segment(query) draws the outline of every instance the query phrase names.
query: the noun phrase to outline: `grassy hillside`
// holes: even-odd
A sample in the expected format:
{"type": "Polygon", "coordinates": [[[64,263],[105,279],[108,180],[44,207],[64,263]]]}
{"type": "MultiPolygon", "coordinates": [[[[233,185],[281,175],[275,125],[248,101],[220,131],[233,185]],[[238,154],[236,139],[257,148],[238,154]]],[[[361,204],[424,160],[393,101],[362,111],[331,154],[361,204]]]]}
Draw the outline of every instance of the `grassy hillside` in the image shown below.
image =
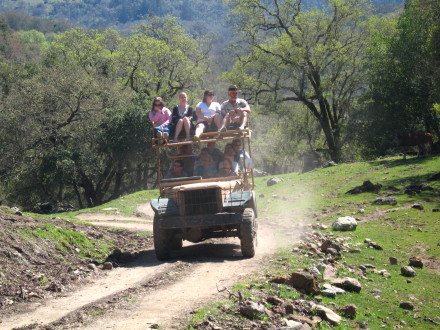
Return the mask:
{"type": "MultiPolygon", "coordinates": [[[[440,326],[438,315],[440,275],[440,224],[440,183],[439,179],[427,181],[434,175],[440,172],[440,156],[423,159],[414,158],[404,161],[400,158],[390,158],[360,163],[344,164],[303,174],[290,174],[279,176],[284,181],[270,187],[266,185],[268,178],[257,178],[257,191],[260,223],[270,222],[278,227],[288,243],[274,260],[268,269],[237,285],[229,301],[220,302],[199,311],[189,326],[208,324],[228,328],[237,325],[241,327],[262,326],[267,322],[280,326],[285,325],[286,319],[293,319],[299,312],[288,313],[280,312],[280,307],[275,305],[271,297],[277,297],[286,305],[295,305],[301,299],[323,305],[343,315],[339,308],[351,304],[357,305],[357,315],[352,319],[345,317],[336,328],[345,329],[368,327],[372,329],[385,328],[406,328],[431,329],[440,326]],[[278,276],[288,278],[292,272],[313,267],[322,262],[333,265],[336,270],[336,277],[350,276],[361,281],[362,289],[359,293],[348,293],[331,298],[318,294],[305,295],[288,284],[277,284],[270,281],[278,276]],[[240,294],[247,300],[265,302],[266,313],[258,315],[252,320],[240,315],[240,304],[236,299],[240,294]],[[359,220],[356,231],[344,232],[333,231],[331,225],[339,216],[352,216],[359,220]],[[319,250],[321,242],[327,238],[343,246],[340,258],[327,256],[319,250]],[[356,186],[362,185],[366,179],[383,186],[377,193],[369,192],[353,195],[345,193],[356,186]],[[409,257],[420,257],[424,264],[423,268],[415,268],[417,276],[409,278],[401,275],[401,267],[409,265],[409,257]],[[413,194],[405,193],[406,187],[413,182],[427,183],[433,188],[413,194]],[[378,197],[397,197],[397,205],[375,205],[371,203],[378,197]],[[296,233],[305,231],[302,242],[292,249],[292,240],[296,233]],[[398,305],[404,301],[414,304],[414,310],[401,309],[398,305]],[[365,242],[366,238],[374,242],[382,249],[374,249],[365,242]],[[415,203],[422,203],[423,210],[412,208],[415,203]],[[389,257],[397,258],[397,264],[391,266],[389,257]],[[369,268],[363,273],[361,265],[370,265],[376,268],[369,268]],[[313,231],[320,233],[315,235],[307,234],[313,231]],[[355,249],[358,253],[348,253],[355,249]],[[382,273],[384,269],[389,275],[382,273]]],[[[318,328],[333,327],[325,321],[314,326],[318,328]]],[[[318,275],[321,287],[326,282],[318,275]]],[[[313,318],[306,312],[301,314],[313,318]]]]}

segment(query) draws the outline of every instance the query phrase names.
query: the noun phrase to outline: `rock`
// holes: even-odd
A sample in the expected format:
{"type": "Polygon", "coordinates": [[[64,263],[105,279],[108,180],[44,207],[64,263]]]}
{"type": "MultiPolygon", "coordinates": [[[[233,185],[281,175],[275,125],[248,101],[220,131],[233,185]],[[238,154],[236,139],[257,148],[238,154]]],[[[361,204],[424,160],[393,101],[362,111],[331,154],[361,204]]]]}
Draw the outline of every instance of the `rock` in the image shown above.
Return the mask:
{"type": "Polygon", "coordinates": [[[294,272],[291,274],[290,281],[293,287],[294,287],[299,290],[306,292],[308,294],[312,293],[313,294],[318,293],[319,289],[317,281],[313,275],[311,273],[303,271],[298,271],[300,272],[294,272]]]}
{"type": "Polygon", "coordinates": [[[101,269],[106,270],[112,270],[113,268],[113,264],[110,262],[105,262],[102,267],[104,267],[101,269]]]}
{"type": "Polygon", "coordinates": [[[366,213],[365,212],[365,209],[359,209],[357,212],[357,213],[362,214],[366,213]]]}
{"type": "Polygon", "coordinates": [[[390,264],[392,265],[396,265],[398,262],[398,260],[397,259],[393,257],[389,257],[390,264]]]}
{"type": "Polygon", "coordinates": [[[378,243],[371,241],[368,243],[368,246],[371,248],[373,248],[377,250],[383,250],[383,249],[378,243]]]}
{"type": "Polygon", "coordinates": [[[414,305],[410,302],[404,301],[405,302],[400,302],[400,303],[399,307],[403,309],[409,310],[413,310],[414,309],[414,305]]]}
{"type": "Polygon", "coordinates": [[[340,256],[340,254],[337,250],[332,248],[328,248],[326,251],[326,253],[331,255],[334,256],[340,256]]]}
{"type": "Polygon", "coordinates": [[[91,270],[95,273],[98,273],[98,269],[96,265],[92,263],[88,264],[87,268],[91,270]]]}
{"type": "Polygon", "coordinates": [[[357,292],[361,292],[362,287],[360,283],[357,279],[348,277],[342,277],[344,278],[339,278],[335,279],[330,283],[335,286],[343,289],[347,291],[357,292]]]}
{"type": "Polygon", "coordinates": [[[346,192],[352,194],[357,194],[365,192],[375,192],[377,193],[382,187],[382,185],[380,184],[374,184],[370,181],[368,180],[363,182],[363,185],[359,186],[357,186],[346,192]]]}
{"type": "Polygon", "coordinates": [[[264,198],[266,196],[264,194],[260,194],[259,196],[260,198],[264,198]]]}
{"type": "Polygon", "coordinates": [[[341,322],[342,318],[330,309],[321,305],[313,305],[312,308],[312,310],[329,322],[334,325],[338,324],[341,322]]]}
{"type": "Polygon", "coordinates": [[[339,217],[332,225],[333,230],[340,231],[352,231],[356,230],[357,225],[357,221],[353,218],[348,216],[344,217],[339,217]]]}
{"type": "Polygon", "coordinates": [[[321,244],[320,248],[322,252],[327,253],[327,249],[331,248],[336,250],[338,253],[341,249],[341,247],[337,244],[330,240],[326,240],[321,244]]]}
{"type": "Polygon", "coordinates": [[[330,290],[336,293],[337,294],[344,294],[347,292],[344,289],[337,287],[327,283],[326,282],[323,286],[325,289],[330,290]]]}
{"type": "Polygon", "coordinates": [[[315,267],[322,273],[326,267],[327,265],[323,263],[318,263],[315,267]]]}
{"type": "Polygon", "coordinates": [[[401,273],[403,276],[410,277],[415,277],[416,275],[416,273],[414,269],[410,266],[405,266],[401,268],[401,273]]]}
{"type": "Polygon", "coordinates": [[[324,168],[335,166],[338,166],[336,165],[338,164],[333,161],[329,161],[325,163],[321,166],[324,168]]]}
{"type": "Polygon", "coordinates": [[[413,204],[411,207],[415,209],[422,210],[424,210],[424,207],[422,203],[418,202],[418,203],[413,204]]]}
{"type": "Polygon", "coordinates": [[[380,205],[396,205],[397,203],[397,198],[393,197],[378,197],[380,198],[376,198],[373,202],[373,204],[380,205]]]}
{"type": "Polygon", "coordinates": [[[327,297],[334,298],[336,297],[337,293],[334,291],[329,289],[325,289],[321,291],[320,294],[327,297]]]}
{"type": "Polygon", "coordinates": [[[326,266],[323,272],[323,279],[325,280],[329,280],[334,278],[336,274],[336,271],[334,267],[330,265],[326,265],[326,266]]]}
{"type": "Polygon", "coordinates": [[[284,181],[283,179],[276,177],[274,177],[270,179],[267,182],[267,186],[271,186],[284,181]]]}
{"type": "Polygon", "coordinates": [[[419,268],[423,268],[424,265],[422,259],[419,257],[411,257],[409,260],[409,265],[413,267],[419,268]]]}
{"type": "Polygon", "coordinates": [[[241,305],[239,310],[242,315],[251,319],[254,319],[257,315],[262,314],[266,314],[266,310],[263,304],[251,301],[250,301],[245,302],[242,306],[241,305]]]}
{"type": "Polygon", "coordinates": [[[404,192],[408,191],[416,193],[420,193],[422,191],[429,190],[433,190],[433,187],[427,184],[423,183],[414,182],[404,188],[406,188],[406,191],[404,192]]]}
{"type": "Polygon", "coordinates": [[[357,310],[357,306],[353,304],[350,304],[339,308],[339,311],[346,317],[351,318],[355,318],[357,310]]]}
{"type": "Polygon", "coordinates": [[[288,319],[292,320],[305,324],[312,326],[313,324],[318,323],[322,321],[323,320],[318,317],[313,317],[313,319],[311,319],[308,317],[297,314],[293,315],[289,315],[288,319]],[[315,319],[318,318],[319,318],[319,320],[315,319]]]}
{"type": "Polygon", "coordinates": [[[273,296],[270,296],[265,300],[269,303],[273,305],[281,305],[285,302],[283,300],[277,297],[273,296]]]}
{"type": "Polygon", "coordinates": [[[352,253],[361,253],[361,250],[359,249],[351,249],[347,252],[352,253]]]}
{"type": "Polygon", "coordinates": [[[440,208],[435,208],[431,210],[433,211],[431,212],[440,212],[440,208]]]}
{"type": "MultiPolygon", "coordinates": [[[[287,327],[288,328],[284,328],[285,330],[302,330],[311,329],[309,325],[307,324],[303,324],[297,321],[291,320],[287,320],[287,319],[283,321],[287,327]]],[[[277,328],[279,329],[283,329],[283,328],[282,326],[281,328],[277,328]]]]}
{"type": "Polygon", "coordinates": [[[276,277],[275,277],[269,280],[269,282],[279,284],[286,284],[290,282],[290,280],[288,276],[278,276],[276,277]]]}
{"type": "Polygon", "coordinates": [[[380,295],[382,292],[380,289],[374,288],[369,292],[376,295],[380,295]]]}
{"type": "Polygon", "coordinates": [[[309,270],[313,275],[317,277],[321,277],[321,273],[318,268],[314,267],[311,267],[309,270]]]}

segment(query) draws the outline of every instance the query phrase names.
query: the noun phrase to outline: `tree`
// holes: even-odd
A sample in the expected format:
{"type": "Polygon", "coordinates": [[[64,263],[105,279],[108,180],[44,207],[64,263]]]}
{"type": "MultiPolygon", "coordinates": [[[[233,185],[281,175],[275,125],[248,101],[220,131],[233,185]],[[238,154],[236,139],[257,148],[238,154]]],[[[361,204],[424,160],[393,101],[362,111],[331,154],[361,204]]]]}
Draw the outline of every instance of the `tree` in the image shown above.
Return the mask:
{"type": "Polygon", "coordinates": [[[117,75],[123,77],[124,84],[132,89],[137,93],[143,94],[149,97],[160,96],[166,99],[175,96],[179,91],[198,88],[208,68],[206,63],[207,53],[201,50],[201,41],[196,40],[186,34],[178,24],[175,18],[162,19],[152,18],[150,23],[139,27],[136,32],[124,41],[119,48],[115,58],[116,66],[119,70],[117,75]]]}
{"type": "Polygon", "coordinates": [[[398,132],[419,131],[426,131],[440,135],[440,116],[435,110],[436,104],[440,103],[439,74],[440,70],[438,38],[440,27],[440,5],[439,1],[423,0],[406,1],[405,9],[399,17],[394,28],[385,30],[381,33],[376,35],[369,52],[369,75],[370,87],[368,96],[370,104],[365,120],[367,124],[366,130],[373,133],[376,139],[369,141],[371,151],[382,152],[391,146],[390,138],[398,132]]]}
{"type": "Polygon", "coordinates": [[[242,32],[250,50],[249,54],[241,54],[237,62],[229,73],[222,77],[227,80],[236,82],[252,91],[256,101],[263,102],[265,98],[269,98],[273,108],[280,102],[300,102],[311,112],[318,122],[323,132],[331,159],[338,162],[341,158],[341,149],[345,142],[343,134],[345,125],[349,117],[356,99],[364,87],[364,52],[371,32],[368,18],[370,7],[367,0],[329,0],[321,10],[302,11],[300,0],[281,1],[277,0],[264,1],[258,0],[228,0],[227,3],[232,7],[233,21],[237,29],[242,32]]]}

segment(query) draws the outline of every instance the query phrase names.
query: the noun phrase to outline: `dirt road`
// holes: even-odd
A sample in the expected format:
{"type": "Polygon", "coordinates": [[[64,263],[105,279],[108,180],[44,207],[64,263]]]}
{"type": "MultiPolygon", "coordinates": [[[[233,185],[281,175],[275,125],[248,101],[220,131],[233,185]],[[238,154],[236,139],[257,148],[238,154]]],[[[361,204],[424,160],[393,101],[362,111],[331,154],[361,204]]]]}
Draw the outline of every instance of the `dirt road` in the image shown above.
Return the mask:
{"type": "MultiPolygon", "coordinates": [[[[174,252],[172,261],[163,263],[156,260],[153,250],[147,251],[141,259],[125,266],[108,271],[106,276],[61,297],[30,306],[26,312],[1,321],[0,329],[9,329],[35,324],[41,327],[50,324],[58,328],[105,329],[147,329],[158,325],[164,329],[175,329],[182,328],[181,324],[190,318],[190,312],[212,301],[222,300],[227,297],[227,291],[219,292],[219,288],[228,288],[242,276],[258,269],[263,265],[268,256],[276,250],[277,242],[270,227],[260,222],[258,234],[258,246],[256,256],[251,259],[242,259],[239,240],[235,238],[207,241],[202,244],[185,244],[182,250],[174,252]]],[[[124,227],[134,230],[148,230],[151,226],[151,212],[144,207],[142,212],[147,213],[143,222],[133,219],[104,215],[88,215],[81,217],[98,225],[100,224],[124,227]]]]}

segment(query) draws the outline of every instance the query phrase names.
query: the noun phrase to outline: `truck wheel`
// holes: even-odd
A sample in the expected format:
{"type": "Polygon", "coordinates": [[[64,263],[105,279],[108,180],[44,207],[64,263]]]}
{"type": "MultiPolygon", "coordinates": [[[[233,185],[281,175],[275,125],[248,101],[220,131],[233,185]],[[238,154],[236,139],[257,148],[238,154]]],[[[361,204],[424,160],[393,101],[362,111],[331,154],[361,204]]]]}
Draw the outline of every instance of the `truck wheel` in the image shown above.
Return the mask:
{"type": "Polygon", "coordinates": [[[242,255],[246,258],[250,258],[254,257],[255,253],[255,249],[257,241],[257,225],[254,214],[253,210],[250,208],[245,208],[243,215],[243,221],[240,227],[240,235],[242,255]]]}
{"type": "Polygon", "coordinates": [[[181,249],[183,245],[183,241],[181,237],[176,235],[176,233],[174,233],[169,242],[169,245],[172,250],[177,250],[181,249]]]}
{"type": "Polygon", "coordinates": [[[167,230],[160,228],[159,219],[159,218],[155,216],[154,218],[153,225],[153,233],[155,253],[158,260],[162,261],[167,260],[170,258],[170,250],[168,232],[167,230]]]}

